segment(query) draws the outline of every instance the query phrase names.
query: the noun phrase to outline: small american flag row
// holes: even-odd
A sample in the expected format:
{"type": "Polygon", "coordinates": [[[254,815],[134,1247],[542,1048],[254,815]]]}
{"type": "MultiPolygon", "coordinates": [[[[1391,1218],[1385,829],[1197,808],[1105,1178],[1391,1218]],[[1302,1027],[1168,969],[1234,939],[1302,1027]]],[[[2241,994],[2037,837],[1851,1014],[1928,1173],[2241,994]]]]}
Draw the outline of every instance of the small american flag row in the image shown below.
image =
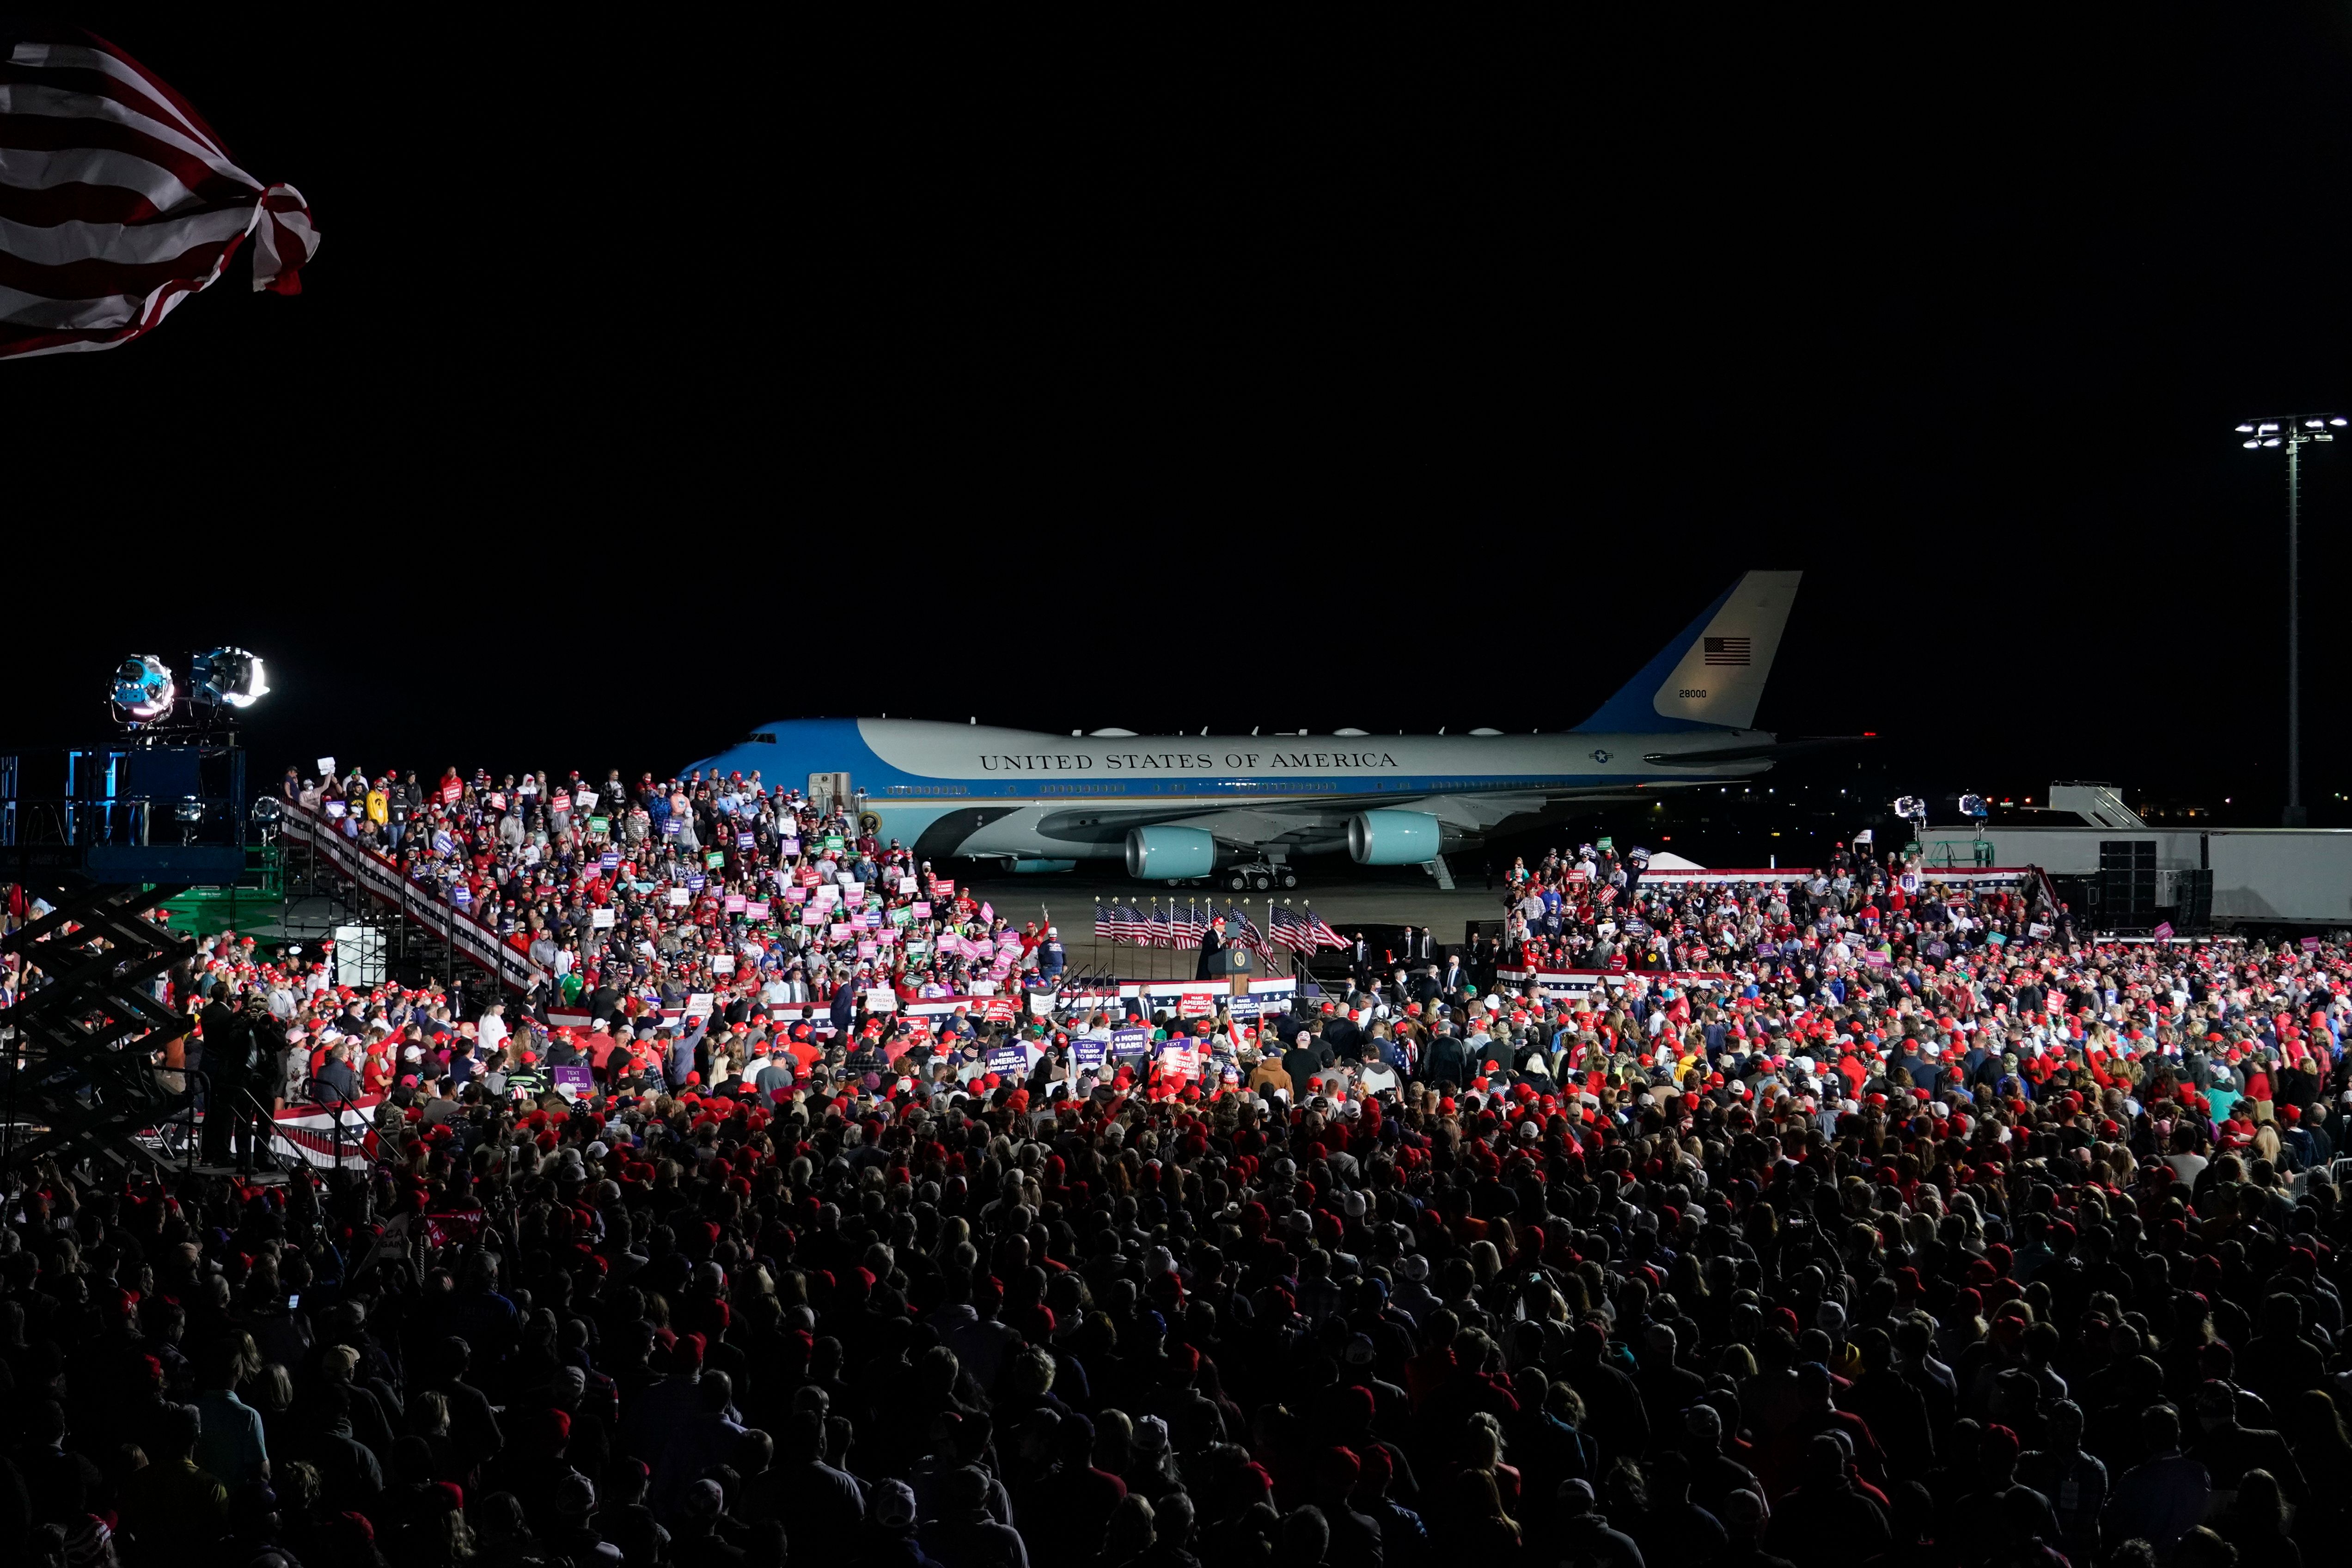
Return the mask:
{"type": "Polygon", "coordinates": [[[1270,935],[1273,941],[1302,956],[1313,951],[1317,944],[1307,923],[1286,906],[1270,909],[1270,935]]]}
{"type": "Polygon", "coordinates": [[[1180,904],[1172,902],[1163,910],[1156,899],[1147,912],[1129,905],[1097,903],[1095,907],[1094,932],[1098,940],[1188,949],[1202,947],[1211,923],[1221,917],[1227,923],[1226,941],[1263,953],[1267,949],[1264,936],[1240,907],[1192,901],[1180,904]]]}

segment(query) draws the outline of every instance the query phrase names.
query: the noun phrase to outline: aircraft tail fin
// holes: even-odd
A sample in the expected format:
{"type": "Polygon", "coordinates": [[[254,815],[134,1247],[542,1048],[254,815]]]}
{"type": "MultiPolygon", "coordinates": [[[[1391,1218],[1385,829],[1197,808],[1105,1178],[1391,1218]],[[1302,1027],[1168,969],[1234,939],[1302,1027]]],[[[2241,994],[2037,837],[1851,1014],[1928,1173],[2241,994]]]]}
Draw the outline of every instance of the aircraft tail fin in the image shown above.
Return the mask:
{"type": "Polygon", "coordinates": [[[1577,728],[1583,731],[1626,733],[1669,732],[1717,727],[1750,728],[1802,575],[1792,571],[1749,571],[1709,606],[1630,682],[1577,728]]]}

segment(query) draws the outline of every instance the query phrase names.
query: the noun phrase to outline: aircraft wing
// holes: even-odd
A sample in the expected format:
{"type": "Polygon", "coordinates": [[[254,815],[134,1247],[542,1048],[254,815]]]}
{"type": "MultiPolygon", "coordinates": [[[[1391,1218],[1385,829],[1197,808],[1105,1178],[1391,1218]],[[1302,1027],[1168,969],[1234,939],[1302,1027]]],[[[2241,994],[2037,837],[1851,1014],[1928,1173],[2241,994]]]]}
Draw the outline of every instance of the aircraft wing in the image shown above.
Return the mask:
{"type": "Polygon", "coordinates": [[[1733,762],[1765,759],[1775,760],[1843,746],[1864,744],[1870,736],[1808,737],[1696,751],[1645,753],[1643,760],[1654,766],[1711,767],[1733,762]]]}
{"type": "Polygon", "coordinates": [[[1511,818],[1540,813],[1550,800],[1568,798],[1595,801],[1646,800],[1652,791],[1636,792],[1620,785],[1589,790],[1421,795],[1368,793],[1230,806],[1107,809],[1077,807],[1048,814],[1037,823],[1037,831],[1048,838],[1096,844],[1117,843],[1132,828],[1164,825],[1193,828],[1211,832],[1221,843],[1245,848],[1281,844],[1326,844],[1344,840],[1349,819],[1366,810],[1407,810],[1429,812],[1448,827],[1472,835],[1487,831],[1511,818]]]}

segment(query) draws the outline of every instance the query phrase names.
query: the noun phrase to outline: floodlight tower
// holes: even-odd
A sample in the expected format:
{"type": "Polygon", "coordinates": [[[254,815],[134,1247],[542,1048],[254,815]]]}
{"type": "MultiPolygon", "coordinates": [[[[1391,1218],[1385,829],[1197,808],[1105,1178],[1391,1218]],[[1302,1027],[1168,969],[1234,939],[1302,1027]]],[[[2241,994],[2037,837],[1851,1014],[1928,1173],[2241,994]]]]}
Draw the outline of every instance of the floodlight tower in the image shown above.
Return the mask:
{"type": "Polygon", "coordinates": [[[2260,419],[2239,423],[2235,431],[2244,438],[2241,444],[2248,450],[2284,448],[2287,461],[2288,673],[2288,731],[2287,800],[2283,814],[2283,826],[2297,829],[2307,824],[2301,792],[2300,742],[2299,531],[2299,452],[2304,444],[2334,441],[2333,430],[2345,427],[2348,421],[2341,415],[2317,414],[2260,419]]]}

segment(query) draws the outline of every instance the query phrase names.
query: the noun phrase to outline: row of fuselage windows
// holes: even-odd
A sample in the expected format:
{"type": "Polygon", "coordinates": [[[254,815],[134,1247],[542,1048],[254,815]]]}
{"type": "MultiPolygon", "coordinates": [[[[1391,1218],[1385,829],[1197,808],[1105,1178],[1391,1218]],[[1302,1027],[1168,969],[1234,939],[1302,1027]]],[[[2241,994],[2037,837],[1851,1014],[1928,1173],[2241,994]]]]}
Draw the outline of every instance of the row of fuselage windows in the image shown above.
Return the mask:
{"type": "MultiPolygon", "coordinates": [[[[1463,779],[1365,781],[1218,779],[1202,781],[1218,791],[1264,791],[1286,795],[1402,790],[1418,793],[1558,788],[1571,787],[1567,779],[1534,780],[1463,779]]],[[[1200,783],[1170,780],[1151,782],[1041,783],[1033,789],[1039,796],[1116,797],[1169,793],[1192,794],[1200,792],[1200,783]]],[[[902,785],[887,786],[886,795],[898,798],[964,797],[973,791],[962,784],[902,785]]],[[[1028,792],[1018,782],[1008,782],[985,792],[1015,795],[1028,792]]]]}

